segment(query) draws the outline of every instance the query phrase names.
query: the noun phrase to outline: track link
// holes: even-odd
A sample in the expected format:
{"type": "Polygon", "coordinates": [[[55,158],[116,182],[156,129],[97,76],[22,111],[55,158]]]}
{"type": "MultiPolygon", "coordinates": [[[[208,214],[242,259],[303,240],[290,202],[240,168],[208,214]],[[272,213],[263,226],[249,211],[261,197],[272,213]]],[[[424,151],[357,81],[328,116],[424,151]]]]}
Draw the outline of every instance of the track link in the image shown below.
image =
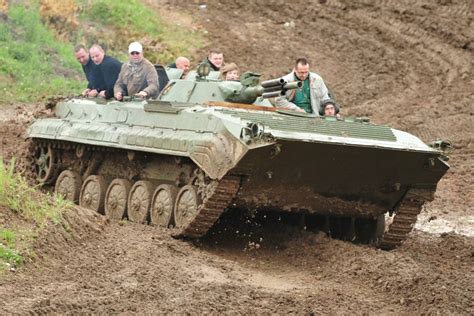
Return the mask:
{"type": "Polygon", "coordinates": [[[219,183],[212,194],[201,206],[199,212],[194,219],[190,222],[188,226],[184,227],[177,235],[180,237],[198,238],[204,236],[207,232],[214,224],[235,196],[240,186],[240,177],[232,176],[225,176],[219,183]]]}
{"type": "Polygon", "coordinates": [[[383,235],[378,247],[385,250],[391,250],[399,246],[406,240],[414,225],[417,219],[418,214],[420,213],[425,202],[433,200],[434,196],[434,190],[416,189],[410,189],[402,200],[390,226],[387,231],[383,235]]]}

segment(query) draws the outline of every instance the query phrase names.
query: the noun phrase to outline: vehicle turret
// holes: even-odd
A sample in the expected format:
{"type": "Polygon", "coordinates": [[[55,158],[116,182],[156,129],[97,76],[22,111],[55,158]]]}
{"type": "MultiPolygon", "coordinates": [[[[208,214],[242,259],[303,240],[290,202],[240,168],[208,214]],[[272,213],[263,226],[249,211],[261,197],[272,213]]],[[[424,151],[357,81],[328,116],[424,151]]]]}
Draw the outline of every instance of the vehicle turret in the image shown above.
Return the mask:
{"type": "Polygon", "coordinates": [[[266,99],[277,97],[282,95],[288,90],[301,88],[302,83],[297,81],[291,82],[287,82],[282,79],[276,79],[264,81],[260,84],[260,74],[249,72],[242,74],[239,81],[226,81],[217,79],[219,72],[214,72],[202,73],[199,67],[197,72],[192,72],[183,80],[171,80],[163,90],[158,99],[162,101],[198,103],[209,102],[229,102],[247,104],[257,104],[267,106],[272,106],[266,99]]]}

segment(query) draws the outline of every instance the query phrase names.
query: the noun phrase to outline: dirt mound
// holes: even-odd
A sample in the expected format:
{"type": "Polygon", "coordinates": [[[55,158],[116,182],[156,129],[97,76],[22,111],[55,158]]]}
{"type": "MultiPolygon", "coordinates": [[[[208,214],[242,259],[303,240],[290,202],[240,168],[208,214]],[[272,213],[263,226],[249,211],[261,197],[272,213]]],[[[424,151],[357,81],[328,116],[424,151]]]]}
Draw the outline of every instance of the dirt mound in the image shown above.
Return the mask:
{"type": "MultiPolygon", "coordinates": [[[[5,313],[99,313],[214,312],[231,311],[239,313],[430,313],[473,314],[472,293],[473,238],[450,233],[438,235],[414,231],[407,242],[395,251],[385,252],[363,245],[354,245],[309,232],[290,223],[243,227],[224,222],[210,235],[196,244],[173,239],[170,232],[156,227],[114,222],[101,224],[102,218],[87,217],[91,222],[71,218],[72,229],[83,233],[46,241],[40,248],[45,254],[33,264],[21,269],[0,284],[0,312],[5,313]],[[104,228],[98,233],[91,226],[104,228]]],[[[310,4],[300,0],[290,3],[278,0],[267,1],[265,6],[241,0],[222,0],[199,6],[194,2],[156,1],[164,12],[187,14],[208,31],[211,47],[218,46],[225,52],[226,60],[237,63],[242,69],[261,72],[266,79],[279,76],[290,70],[296,57],[308,56],[312,69],[321,74],[334,90],[345,115],[368,115],[374,122],[386,124],[414,133],[426,141],[439,137],[450,138],[455,147],[450,161],[452,169],[439,185],[436,198],[421,214],[426,222],[463,221],[472,230],[474,196],[465,193],[473,191],[473,107],[474,95],[472,90],[473,38],[472,24],[474,4],[469,0],[411,2],[363,0],[359,1],[328,0],[310,4]]],[[[12,105],[0,111],[0,154],[7,158],[20,155],[24,128],[39,106],[12,105]]],[[[200,61],[206,55],[204,50],[193,60],[200,61]]]]}
{"type": "Polygon", "coordinates": [[[0,113],[0,133],[1,137],[0,148],[0,156],[8,160],[12,158],[21,156],[24,152],[23,147],[19,146],[19,143],[23,143],[25,138],[24,135],[27,126],[35,119],[49,115],[49,111],[45,109],[45,106],[40,104],[11,104],[7,105],[2,105],[0,113]]]}

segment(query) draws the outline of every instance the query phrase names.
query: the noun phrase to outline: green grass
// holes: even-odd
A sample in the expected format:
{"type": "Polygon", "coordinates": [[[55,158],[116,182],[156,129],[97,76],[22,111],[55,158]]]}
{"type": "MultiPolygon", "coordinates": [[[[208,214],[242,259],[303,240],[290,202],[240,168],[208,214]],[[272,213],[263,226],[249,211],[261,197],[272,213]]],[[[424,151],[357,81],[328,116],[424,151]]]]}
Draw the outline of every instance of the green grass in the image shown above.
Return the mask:
{"type": "Polygon", "coordinates": [[[0,262],[3,262],[4,267],[5,266],[19,265],[22,263],[23,259],[16,249],[16,232],[6,229],[0,229],[0,262]]]}
{"type": "Polygon", "coordinates": [[[150,7],[137,0],[122,1],[108,0],[104,0],[88,1],[80,0],[77,2],[82,3],[82,7],[80,19],[84,22],[87,21],[94,21],[104,25],[115,30],[119,37],[117,41],[111,41],[108,45],[112,52],[118,55],[122,52],[126,52],[128,45],[131,41],[143,39],[144,38],[151,39],[159,44],[161,48],[158,52],[154,52],[145,46],[146,57],[154,63],[159,63],[166,64],[175,60],[177,57],[182,55],[190,57],[194,51],[204,45],[204,33],[200,31],[196,31],[165,22],[152,7],[150,7]]]}
{"type": "Polygon", "coordinates": [[[8,211],[15,213],[17,217],[26,223],[30,223],[33,228],[27,230],[23,227],[8,227],[0,225],[0,267],[15,266],[22,263],[24,254],[28,253],[34,238],[51,223],[55,225],[62,224],[63,220],[62,213],[72,205],[72,202],[66,201],[58,196],[45,195],[34,188],[30,187],[25,180],[19,175],[14,173],[14,161],[7,166],[0,157],[0,206],[8,211]]]}
{"type": "Polygon", "coordinates": [[[25,219],[34,221],[38,227],[43,228],[44,225],[49,222],[56,224],[60,223],[62,219],[61,210],[71,205],[71,202],[65,200],[59,196],[46,195],[39,192],[36,188],[30,187],[24,178],[19,175],[14,173],[14,160],[8,166],[0,158],[0,205],[5,206],[13,211],[18,213],[25,219]]]}
{"type": "Polygon", "coordinates": [[[8,20],[0,25],[0,103],[10,100],[23,101],[29,101],[38,100],[50,95],[69,95],[79,90],[85,84],[81,81],[82,71],[72,52],[72,45],[58,41],[55,37],[41,21],[37,4],[33,1],[30,6],[20,5],[10,5],[8,20]]]}

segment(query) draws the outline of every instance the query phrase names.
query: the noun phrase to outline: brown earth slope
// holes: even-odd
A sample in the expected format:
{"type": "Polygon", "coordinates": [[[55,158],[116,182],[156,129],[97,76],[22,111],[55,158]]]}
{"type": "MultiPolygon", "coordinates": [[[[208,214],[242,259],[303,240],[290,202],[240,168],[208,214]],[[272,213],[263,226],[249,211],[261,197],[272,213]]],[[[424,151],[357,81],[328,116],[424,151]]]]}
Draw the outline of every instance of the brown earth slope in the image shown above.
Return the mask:
{"type": "MultiPolygon", "coordinates": [[[[432,313],[473,314],[474,218],[473,156],[474,96],[472,69],[473,57],[473,2],[468,0],[410,1],[375,0],[353,1],[318,1],[308,6],[308,1],[267,1],[265,6],[242,0],[208,1],[205,7],[197,4],[171,1],[146,1],[174,20],[194,18],[193,23],[208,30],[210,46],[218,46],[225,51],[226,60],[236,62],[245,70],[259,71],[267,78],[279,76],[290,69],[295,58],[305,55],[312,61],[311,65],[334,89],[346,115],[367,115],[375,122],[388,124],[415,134],[427,141],[439,137],[450,138],[456,146],[450,161],[452,169],[440,183],[436,198],[419,216],[428,219],[419,226],[420,230],[436,222],[454,222],[463,225],[466,236],[454,233],[432,234],[415,230],[405,244],[395,251],[387,252],[335,240],[303,231],[276,221],[270,225],[234,227],[222,221],[207,238],[195,244],[172,239],[169,231],[154,227],[112,222],[91,224],[90,214],[82,227],[68,233],[58,229],[37,246],[38,259],[0,281],[0,313],[41,313],[214,312],[229,311],[243,313],[388,313],[405,314],[432,313]]],[[[7,106],[0,116],[0,154],[8,157],[18,155],[24,126],[31,119],[34,108],[24,105],[7,106]]],[[[196,62],[205,55],[204,49],[202,55],[193,57],[196,62]]]]}

